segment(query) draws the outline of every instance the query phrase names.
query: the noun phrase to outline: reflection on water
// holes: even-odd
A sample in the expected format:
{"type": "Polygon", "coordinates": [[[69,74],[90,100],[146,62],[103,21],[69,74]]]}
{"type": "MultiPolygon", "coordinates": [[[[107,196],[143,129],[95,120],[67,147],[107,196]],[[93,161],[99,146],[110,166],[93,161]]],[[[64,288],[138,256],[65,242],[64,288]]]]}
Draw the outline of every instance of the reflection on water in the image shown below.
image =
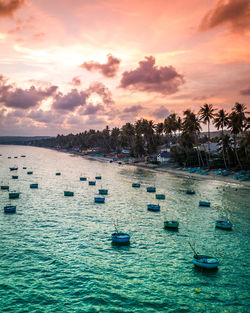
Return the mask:
{"type": "Polygon", "coordinates": [[[80,157],[39,148],[16,146],[0,146],[0,172],[2,182],[10,184],[10,190],[17,190],[21,192],[20,199],[12,200],[12,204],[17,206],[17,214],[10,216],[3,213],[3,206],[9,203],[8,192],[0,189],[0,196],[2,207],[0,215],[0,309],[4,312],[165,312],[247,312],[248,294],[249,253],[247,244],[249,236],[249,191],[242,188],[235,188],[220,181],[190,179],[113,163],[103,163],[84,159],[80,157]],[[208,272],[195,269],[192,263],[192,253],[187,241],[195,242],[198,252],[214,256],[219,259],[219,271],[208,272]],[[114,246],[111,242],[111,235],[114,230],[114,223],[118,220],[119,229],[131,235],[131,246],[114,246]],[[214,220],[229,216],[233,224],[233,232],[225,232],[214,227],[214,220]],[[163,229],[164,219],[178,220],[180,224],[178,232],[163,229]],[[95,204],[94,200],[99,188],[108,189],[108,194],[105,198],[105,204],[95,204]],[[93,181],[98,172],[103,179],[96,182],[96,186],[89,186],[87,182],[78,180],[82,172],[93,181]],[[146,192],[147,186],[155,186],[157,191],[166,195],[166,200],[155,200],[155,194],[146,192]],[[9,167],[16,164],[19,168],[17,181],[12,180],[9,167]],[[161,212],[149,212],[146,205],[150,203],[161,204],[161,212]],[[199,200],[211,202],[211,208],[198,207],[199,200]],[[74,197],[63,197],[66,188],[74,192],[74,197]],[[186,195],[186,189],[195,189],[196,195],[186,195]],[[40,188],[32,190],[29,185],[36,181],[40,188]],[[141,183],[141,188],[131,188],[133,182],[141,183]],[[29,169],[33,169],[33,178],[26,173],[29,169]],[[197,294],[194,288],[199,288],[201,292],[197,294]],[[61,172],[61,176],[56,176],[55,172],[61,172]],[[24,153],[27,158],[19,158],[24,153]]]}

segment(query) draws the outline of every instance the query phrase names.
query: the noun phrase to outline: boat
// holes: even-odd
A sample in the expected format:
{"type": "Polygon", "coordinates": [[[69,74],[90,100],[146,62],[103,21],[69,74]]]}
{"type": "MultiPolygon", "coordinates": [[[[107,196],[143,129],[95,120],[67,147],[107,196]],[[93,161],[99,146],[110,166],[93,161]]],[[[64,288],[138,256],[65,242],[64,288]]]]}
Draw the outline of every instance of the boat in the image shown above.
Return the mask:
{"type": "Polygon", "coordinates": [[[88,179],[85,177],[80,177],[80,181],[86,181],[88,179]]]}
{"type": "Polygon", "coordinates": [[[1,190],[9,190],[9,186],[6,185],[2,185],[1,188],[1,190]]]}
{"type": "Polygon", "coordinates": [[[216,220],[215,223],[215,227],[218,228],[226,230],[232,230],[232,223],[230,221],[226,220],[216,220]]]}
{"type": "Polygon", "coordinates": [[[32,183],[34,184],[30,184],[30,188],[33,189],[37,189],[38,188],[38,184],[36,183],[32,183]]]}
{"type": "Polygon", "coordinates": [[[100,176],[101,175],[95,177],[96,180],[101,180],[103,178],[100,176]]]}
{"type": "Polygon", "coordinates": [[[12,175],[12,179],[18,179],[18,176],[16,175],[12,175]]]}
{"type": "Polygon", "coordinates": [[[56,176],[60,176],[62,174],[60,172],[56,172],[56,176]]]}
{"type": "Polygon", "coordinates": [[[70,191],[64,191],[64,196],[74,196],[74,192],[70,191]]]}
{"type": "Polygon", "coordinates": [[[160,205],[152,204],[148,204],[147,207],[149,211],[156,211],[154,212],[159,211],[160,211],[160,205]]]}
{"type": "Polygon", "coordinates": [[[21,155],[21,157],[26,157],[26,155],[21,155]]]}
{"type": "Polygon", "coordinates": [[[117,244],[126,245],[124,244],[129,244],[130,242],[130,235],[122,232],[116,232],[112,234],[111,238],[113,243],[117,244]]]}
{"type": "Polygon", "coordinates": [[[187,190],[186,193],[187,194],[191,195],[195,194],[195,191],[193,190],[187,190]]]}
{"type": "Polygon", "coordinates": [[[11,159],[11,157],[8,157],[8,159],[11,159]]]}
{"type": "Polygon", "coordinates": [[[99,189],[99,194],[102,195],[107,195],[108,193],[108,189],[99,189]]]}
{"type": "Polygon", "coordinates": [[[96,183],[95,181],[89,181],[89,185],[93,186],[97,184],[96,183]]]}
{"type": "Polygon", "coordinates": [[[11,167],[9,168],[11,172],[12,171],[18,170],[18,167],[11,167]]]}
{"type": "Polygon", "coordinates": [[[179,226],[179,222],[174,220],[170,220],[172,221],[164,221],[164,228],[167,229],[173,229],[177,230],[179,226]]]}
{"type": "Polygon", "coordinates": [[[27,167],[23,167],[23,169],[27,169],[27,167]]]}
{"type": "Polygon", "coordinates": [[[193,259],[193,261],[194,265],[200,268],[209,269],[216,269],[218,266],[219,265],[218,260],[213,257],[209,256],[203,255],[194,254],[193,259]]]}
{"type": "Polygon", "coordinates": [[[203,201],[199,201],[199,206],[211,207],[210,206],[210,202],[203,201]]]}
{"type": "Polygon", "coordinates": [[[156,188],[154,187],[148,187],[146,188],[147,192],[153,192],[151,193],[156,192],[156,188]]]}
{"type": "Polygon", "coordinates": [[[136,188],[140,188],[141,184],[140,186],[140,183],[132,183],[132,187],[136,188]]]}
{"type": "Polygon", "coordinates": [[[14,156],[14,158],[19,158],[16,156],[14,156]]]}
{"type": "Polygon", "coordinates": [[[95,197],[94,200],[95,203],[105,203],[105,198],[103,197],[95,197]]]}
{"type": "Polygon", "coordinates": [[[165,195],[163,194],[156,194],[155,197],[156,199],[163,200],[165,199],[165,195]]]}
{"type": "Polygon", "coordinates": [[[28,175],[32,175],[33,173],[33,171],[28,171],[27,173],[28,175]]]}
{"type": "Polygon", "coordinates": [[[4,213],[16,213],[16,206],[10,205],[6,206],[4,208],[4,213]]]}
{"type": "Polygon", "coordinates": [[[15,199],[19,198],[20,192],[9,192],[9,199],[15,199]]]}

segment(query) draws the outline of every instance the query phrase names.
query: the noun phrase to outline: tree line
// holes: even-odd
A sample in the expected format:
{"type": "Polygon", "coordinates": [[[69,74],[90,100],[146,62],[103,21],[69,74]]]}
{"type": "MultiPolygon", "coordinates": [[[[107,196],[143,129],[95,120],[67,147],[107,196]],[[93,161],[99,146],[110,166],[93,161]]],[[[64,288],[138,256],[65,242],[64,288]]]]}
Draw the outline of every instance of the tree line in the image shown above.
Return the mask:
{"type": "Polygon", "coordinates": [[[124,149],[130,150],[130,155],[134,157],[141,157],[155,154],[160,145],[166,145],[170,150],[170,162],[185,166],[193,166],[223,168],[249,168],[250,162],[249,158],[250,150],[250,130],[249,132],[250,119],[245,105],[237,102],[229,113],[222,109],[217,110],[212,104],[204,104],[196,114],[189,109],[185,110],[182,117],[174,113],[166,117],[163,122],[155,123],[153,121],[142,118],[134,123],[127,122],[121,128],[115,127],[111,129],[107,126],[102,131],[91,129],[75,135],[71,134],[67,135],[57,135],[57,137],[31,142],[35,145],[49,147],[56,147],[64,149],[71,149],[77,146],[81,150],[96,148],[103,153],[107,153],[114,152],[119,153],[124,149]],[[210,138],[210,131],[212,123],[218,131],[219,130],[218,136],[214,138],[210,138]],[[216,143],[218,148],[215,154],[210,148],[212,142],[216,143]],[[207,125],[207,135],[201,134],[202,124],[207,125]]]}

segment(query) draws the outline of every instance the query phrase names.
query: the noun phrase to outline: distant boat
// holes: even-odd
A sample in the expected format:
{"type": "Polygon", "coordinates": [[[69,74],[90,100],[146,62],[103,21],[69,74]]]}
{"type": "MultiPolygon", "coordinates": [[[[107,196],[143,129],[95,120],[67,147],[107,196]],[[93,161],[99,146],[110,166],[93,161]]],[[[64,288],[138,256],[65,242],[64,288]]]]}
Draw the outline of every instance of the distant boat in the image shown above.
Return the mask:
{"type": "Polygon", "coordinates": [[[80,177],[80,181],[86,181],[88,179],[85,177],[80,177]]]}
{"type": "Polygon", "coordinates": [[[14,156],[14,158],[19,158],[16,156],[14,156]]]}
{"type": "Polygon", "coordinates": [[[26,155],[21,155],[21,157],[26,157],[26,155]]]}
{"type": "Polygon", "coordinates": [[[95,203],[105,203],[105,198],[103,197],[95,197],[94,200],[95,203]]]}
{"type": "Polygon", "coordinates": [[[18,170],[18,167],[11,167],[9,168],[11,172],[12,171],[18,170]]]}
{"type": "Polygon", "coordinates": [[[18,179],[18,176],[16,175],[12,175],[12,179],[18,179]]]}
{"type": "Polygon", "coordinates": [[[56,172],[56,176],[60,176],[62,174],[60,172],[56,172]]]}
{"type": "Polygon", "coordinates": [[[95,177],[96,180],[101,180],[103,178],[100,176],[101,175],[95,177]]]}
{"type": "Polygon", "coordinates": [[[30,188],[33,189],[37,189],[38,188],[38,184],[36,183],[32,183],[34,184],[30,184],[30,188]]]}
{"type": "Polygon", "coordinates": [[[23,169],[27,169],[27,167],[23,167],[23,169]]]}
{"type": "Polygon", "coordinates": [[[199,206],[211,207],[210,206],[210,202],[203,201],[199,201],[199,206]]]}
{"type": "Polygon", "coordinates": [[[188,190],[187,189],[186,194],[190,195],[194,195],[195,193],[195,191],[193,190],[188,190]]]}
{"type": "Polygon", "coordinates": [[[156,199],[163,200],[165,199],[165,195],[163,194],[156,194],[155,197],[156,199]]]}
{"type": "Polygon", "coordinates": [[[74,192],[68,191],[64,191],[64,196],[74,196],[74,192]]]}
{"type": "Polygon", "coordinates": [[[15,199],[19,198],[20,192],[9,192],[9,199],[15,199]]]}
{"type": "Polygon", "coordinates": [[[125,245],[130,243],[130,235],[122,232],[116,232],[112,234],[111,238],[113,243],[118,244],[125,245]]]}
{"type": "Polygon", "coordinates": [[[33,171],[28,171],[27,173],[28,175],[32,175],[33,173],[33,171]]]}
{"type": "Polygon", "coordinates": [[[132,187],[136,188],[140,188],[141,184],[140,186],[140,183],[132,183],[132,187]]]}
{"type": "Polygon", "coordinates": [[[89,185],[93,186],[97,184],[96,183],[95,181],[89,181],[89,185]]]}
{"type": "Polygon", "coordinates": [[[189,241],[189,244],[194,253],[192,261],[193,261],[194,265],[200,268],[207,269],[216,269],[218,266],[219,265],[218,260],[213,257],[205,255],[199,255],[195,250],[193,246],[192,246],[189,241]]]}
{"type": "Polygon", "coordinates": [[[102,195],[107,195],[108,193],[108,189],[99,189],[99,194],[102,195]]]}
{"type": "Polygon", "coordinates": [[[147,192],[153,192],[151,193],[156,192],[156,188],[154,187],[148,187],[146,188],[147,192]]]}
{"type": "Polygon", "coordinates": [[[11,159],[10,155],[8,158],[9,159],[11,159]]]}
{"type": "Polygon", "coordinates": [[[1,190],[9,190],[9,186],[6,185],[2,185],[1,188],[1,190]]]}
{"type": "Polygon", "coordinates": [[[179,222],[174,220],[170,220],[172,221],[164,221],[164,228],[169,229],[173,229],[177,230],[179,226],[179,222]]]}
{"type": "Polygon", "coordinates": [[[8,205],[9,206],[5,206],[4,209],[4,213],[9,213],[7,214],[12,213],[16,213],[16,206],[8,205]]]}
{"type": "Polygon", "coordinates": [[[215,225],[216,228],[218,228],[226,230],[232,230],[232,223],[226,220],[216,220],[215,225]]]}
{"type": "Polygon", "coordinates": [[[160,211],[160,205],[152,204],[148,204],[147,207],[149,211],[156,211],[154,212],[159,211],[160,211]]]}

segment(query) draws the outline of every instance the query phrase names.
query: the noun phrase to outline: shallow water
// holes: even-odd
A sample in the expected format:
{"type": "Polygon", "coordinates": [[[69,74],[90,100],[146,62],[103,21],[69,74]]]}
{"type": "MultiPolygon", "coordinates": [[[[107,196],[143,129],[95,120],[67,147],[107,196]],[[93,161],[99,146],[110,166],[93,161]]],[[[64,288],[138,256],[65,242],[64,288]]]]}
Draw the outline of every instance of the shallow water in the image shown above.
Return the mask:
{"type": "Polygon", "coordinates": [[[10,183],[10,190],[21,191],[20,199],[11,200],[11,204],[17,205],[17,214],[7,215],[3,213],[3,206],[9,203],[8,192],[0,190],[1,207],[0,218],[0,312],[158,312],[249,312],[249,241],[250,203],[249,190],[242,188],[235,189],[220,181],[204,180],[195,180],[176,177],[167,173],[158,173],[129,166],[87,160],[81,157],[40,148],[19,146],[0,146],[0,165],[1,185],[10,183]],[[195,242],[198,252],[216,257],[220,261],[219,271],[208,272],[197,270],[192,263],[192,252],[187,241],[195,242]],[[118,220],[119,230],[131,234],[131,246],[116,247],[111,244],[110,236],[114,229],[113,222],[118,220]],[[215,229],[214,220],[229,216],[234,226],[231,232],[215,229]],[[163,230],[164,218],[180,220],[179,232],[163,230]],[[100,187],[109,189],[105,204],[94,204],[94,197],[100,187]],[[155,194],[147,193],[145,188],[154,184],[158,192],[166,195],[166,200],[155,200],[155,194]],[[96,186],[89,186],[88,182],[80,181],[78,177],[85,175],[90,179],[94,179],[97,173],[102,175],[102,180],[96,182],[96,186]],[[147,212],[147,203],[161,204],[161,212],[147,212]],[[19,180],[12,180],[9,166],[18,165],[19,180]],[[211,208],[198,207],[199,200],[211,201],[211,208]],[[63,190],[75,191],[74,197],[64,197],[63,190]],[[196,195],[186,195],[186,189],[196,189],[196,195]],[[133,182],[141,182],[141,189],[130,187],[133,182]],[[30,183],[39,183],[39,189],[29,189],[30,183]],[[34,175],[27,175],[27,170],[32,170],[34,175]],[[54,175],[58,171],[62,172],[61,176],[54,175]],[[199,289],[201,293],[195,293],[195,288],[199,289]],[[20,158],[23,153],[27,158],[20,158]]]}

